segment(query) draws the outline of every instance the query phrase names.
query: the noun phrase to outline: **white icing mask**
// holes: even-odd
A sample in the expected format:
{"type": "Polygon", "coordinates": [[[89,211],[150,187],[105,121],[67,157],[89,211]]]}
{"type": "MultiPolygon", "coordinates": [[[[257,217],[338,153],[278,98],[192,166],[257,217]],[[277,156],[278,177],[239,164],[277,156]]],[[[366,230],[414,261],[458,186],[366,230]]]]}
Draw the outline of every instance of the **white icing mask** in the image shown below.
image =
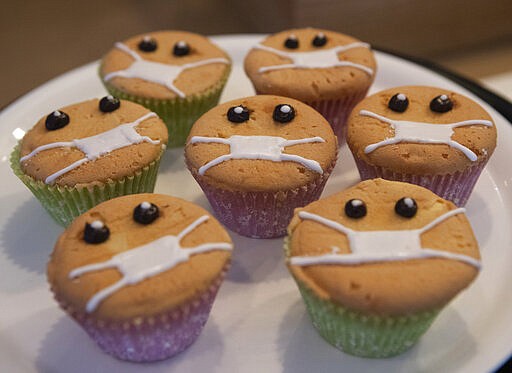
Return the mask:
{"type": "Polygon", "coordinates": [[[111,258],[104,262],[86,265],[72,270],[69,274],[69,278],[73,279],[87,273],[115,267],[123,276],[120,280],[96,293],[88,302],[86,306],[86,312],[93,312],[102,301],[120,289],[127,285],[133,285],[173,268],[180,263],[187,262],[192,255],[218,250],[232,250],[232,244],[223,242],[219,243],[206,243],[190,248],[184,248],[180,246],[181,239],[192,231],[198,226],[210,218],[204,215],[193,222],[176,236],[168,235],[146,244],[115,255],[111,258]]]}
{"type": "Polygon", "coordinates": [[[457,208],[438,217],[420,229],[383,231],[355,231],[339,223],[315,214],[301,211],[299,217],[306,220],[312,220],[347,235],[350,246],[351,254],[338,254],[339,248],[333,247],[332,253],[315,256],[295,256],[290,259],[291,265],[303,266],[327,264],[353,265],[377,262],[388,262],[432,258],[440,258],[460,261],[480,269],[481,262],[467,255],[448,252],[437,249],[422,248],[420,235],[429,230],[443,221],[457,214],[464,213],[465,209],[457,208]]]}
{"type": "Polygon", "coordinates": [[[209,64],[220,63],[229,65],[229,61],[225,58],[213,58],[185,64],[181,65],[174,65],[145,60],[136,52],[127,47],[125,44],[117,42],[114,46],[132,57],[134,61],[128,68],[110,73],[104,76],[105,81],[108,81],[115,77],[134,78],[138,78],[150,82],[159,84],[164,86],[182,98],[187,96],[173,84],[182,71],[209,64]]]}
{"type": "Polygon", "coordinates": [[[489,127],[493,126],[492,121],[477,119],[445,124],[435,124],[422,122],[418,122],[394,120],[372,112],[367,110],[361,110],[358,115],[372,117],[388,124],[394,129],[394,137],[386,139],[377,143],[368,145],[365,149],[365,153],[369,153],[382,146],[404,142],[422,143],[431,144],[445,144],[461,151],[469,160],[473,161],[477,160],[477,156],[473,151],[461,144],[451,139],[454,132],[453,129],[458,127],[476,125],[481,125],[489,127]]]}
{"type": "Polygon", "coordinates": [[[289,52],[276,49],[262,44],[258,44],[253,48],[270,52],[282,57],[292,60],[292,63],[261,67],[258,71],[261,73],[274,70],[295,68],[304,69],[322,68],[343,67],[353,67],[365,71],[369,76],[373,75],[373,70],[365,65],[355,63],[348,61],[340,61],[337,54],[353,48],[369,48],[368,43],[356,42],[346,45],[339,46],[332,48],[315,51],[299,52],[289,52]]]}
{"type": "Polygon", "coordinates": [[[21,163],[42,151],[55,148],[68,147],[73,147],[82,151],[85,155],[85,157],[58,171],[52,174],[45,179],[45,184],[50,184],[62,175],[78,167],[82,164],[95,159],[103,155],[124,147],[143,142],[148,142],[152,144],[159,144],[160,140],[153,140],[147,136],[141,136],[135,129],[136,126],[145,120],[158,116],[151,112],[130,123],[122,124],[109,130],[96,135],[80,139],[76,139],[68,142],[58,142],[46,144],[38,147],[25,156],[20,158],[21,163]]]}
{"type": "Polygon", "coordinates": [[[191,144],[198,143],[218,143],[230,145],[230,154],[224,155],[216,158],[199,168],[198,173],[202,175],[210,168],[225,161],[233,159],[253,159],[268,160],[276,162],[287,161],[291,161],[299,163],[308,168],[318,173],[322,174],[323,170],[318,162],[314,160],[304,158],[297,155],[282,153],[285,147],[299,144],[321,142],[326,142],[323,138],[319,137],[305,138],[304,139],[290,140],[280,137],[268,136],[244,136],[234,135],[226,139],[214,137],[193,136],[190,141],[191,144]]]}

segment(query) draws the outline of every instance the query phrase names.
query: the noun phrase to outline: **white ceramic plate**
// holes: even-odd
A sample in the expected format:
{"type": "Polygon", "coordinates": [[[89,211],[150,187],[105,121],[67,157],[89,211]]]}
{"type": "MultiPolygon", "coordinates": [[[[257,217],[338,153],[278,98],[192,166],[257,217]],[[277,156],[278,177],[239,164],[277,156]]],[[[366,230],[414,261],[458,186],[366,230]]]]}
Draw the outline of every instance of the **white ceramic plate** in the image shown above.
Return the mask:
{"type": "MultiPolygon", "coordinates": [[[[59,107],[93,97],[100,97],[106,94],[97,77],[97,63],[92,63],[60,76],[22,97],[0,113],[0,177],[2,187],[0,193],[0,371],[86,372],[111,371],[135,372],[141,370],[153,372],[173,371],[208,372],[370,372],[413,372],[422,371],[483,372],[498,366],[512,351],[512,269],[512,216],[512,170],[509,165],[512,154],[512,126],[498,113],[463,88],[424,68],[384,53],[377,53],[378,72],[373,91],[395,86],[411,84],[433,85],[455,90],[473,97],[489,110],[498,126],[499,146],[479,181],[466,209],[481,247],[484,267],[477,280],[444,310],[420,342],[401,356],[384,360],[361,359],[344,354],[323,341],[312,326],[298,292],[284,265],[281,240],[254,240],[232,234],[236,247],[232,267],[219,293],[208,322],[201,336],[188,350],[167,361],[143,365],[121,362],[101,352],[80,328],[59,309],[47,287],[45,272],[47,259],[62,228],[53,223],[35,199],[9,169],[8,156],[16,141],[13,135],[30,128],[42,116],[59,107]]],[[[183,164],[182,149],[166,152],[155,192],[179,196],[209,208],[207,201],[183,164]]],[[[253,90],[242,69],[243,56],[261,37],[240,35],[214,38],[233,57],[234,69],[222,100],[252,95],[253,90]]],[[[347,148],[343,147],[334,173],[328,183],[324,195],[328,195],[355,183],[359,177],[347,148]]]]}

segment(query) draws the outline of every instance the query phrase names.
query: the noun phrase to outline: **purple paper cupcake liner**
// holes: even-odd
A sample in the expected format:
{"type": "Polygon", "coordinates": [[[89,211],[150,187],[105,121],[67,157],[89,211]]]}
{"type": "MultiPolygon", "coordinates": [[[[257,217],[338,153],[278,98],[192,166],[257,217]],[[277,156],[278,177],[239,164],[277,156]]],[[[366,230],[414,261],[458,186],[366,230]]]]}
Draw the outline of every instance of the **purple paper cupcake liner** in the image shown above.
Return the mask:
{"type": "Polygon", "coordinates": [[[56,294],[55,297],[59,304],[87,333],[98,345],[103,351],[119,359],[135,362],[149,362],[167,359],[183,351],[193,343],[200,334],[207,320],[218,290],[230,265],[226,265],[221,274],[205,292],[190,302],[171,311],[148,317],[138,317],[121,322],[112,320],[98,320],[94,315],[75,310],[56,294]]]}
{"type": "Polygon", "coordinates": [[[347,131],[347,127],[346,122],[353,108],[362,100],[366,97],[369,88],[362,90],[349,97],[336,100],[325,100],[306,102],[305,103],[312,107],[324,116],[324,117],[330,124],[338,139],[338,145],[340,146],[345,142],[347,131]]]}
{"type": "Polygon", "coordinates": [[[190,169],[192,174],[205,194],[212,207],[214,213],[218,220],[231,230],[241,235],[254,238],[272,238],[285,236],[288,224],[293,216],[295,208],[304,206],[320,198],[320,196],[336,162],[337,155],[331,164],[318,179],[309,184],[292,190],[275,192],[246,192],[225,190],[214,187],[205,182],[203,178],[190,169]]]}
{"type": "Polygon", "coordinates": [[[361,160],[354,157],[362,181],[363,180],[377,178],[381,178],[393,181],[400,181],[418,185],[426,188],[443,198],[451,201],[457,206],[462,207],[466,204],[481,173],[487,162],[487,160],[478,163],[462,172],[456,172],[452,174],[440,175],[418,175],[396,172],[377,166],[372,166],[361,160]]]}

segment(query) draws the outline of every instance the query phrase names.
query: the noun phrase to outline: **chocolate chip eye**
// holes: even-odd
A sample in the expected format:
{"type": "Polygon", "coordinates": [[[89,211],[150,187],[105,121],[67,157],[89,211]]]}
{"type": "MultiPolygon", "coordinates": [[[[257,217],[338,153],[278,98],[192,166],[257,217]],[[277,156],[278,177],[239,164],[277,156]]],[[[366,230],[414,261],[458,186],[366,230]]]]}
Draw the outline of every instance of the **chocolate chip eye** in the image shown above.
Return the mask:
{"type": "Polygon", "coordinates": [[[388,108],[396,112],[400,112],[401,113],[405,111],[408,107],[409,101],[405,94],[399,93],[398,93],[391,97],[391,98],[388,103],[388,108]]]}
{"type": "Polygon", "coordinates": [[[227,116],[228,120],[235,123],[239,123],[246,122],[249,118],[249,109],[241,105],[237,106],[235,106],[228,109],[227,116]]]}
{"type": "Polygon", "coordinates": [[[133,214],[133,219],[138,223],[146,225],[151,223],[156,220],[159,216],[159,209],[156,205],[149,202],[144,201],[135,207],[133,214]]]}
{"type": "Polygon", "coordinates": [[[450,111],[453,107],[453,103],[447,95],[443,94],[436,97],[430,102],[430,109],[434,112],[440,113],[444,113],[450,111]]]}
{"type": "Polygon", "coordinates": [[[278,122],[282,123],[286,123],[291,121],[293,120],[295,116],[295,112],[294,108],[290,105],[286,104],[280,104],[275,107],[273,114],[273,119],[278,122]]]}
{"type": "Polygon", "coordinates": [[[110,234],[108,227],[100,220],[96,220],[91,223],[86,223],[84,233],[84,241],[91,244],[98,244],[103,242],[107,240],[110,234]]]}
{"type": "Polygon", "coordinates": [[[316,47],[320,47],[324,46],[327,42],[327,39],[324,33],[318,33],[314,38],[312,41],[312,45],[316,47]]]}
{"type": "Polygon", "coordinates": [[[352,199],[345,203],[345,213],[348,217],[356,219],[362,218],[362,217],[366,216],[367,212],[366,206],[365,204],[362,200],[356,199],[352,199]]]}
{"type": "Polygon", "coordinates": [[[284,46],[289,49],[297,49],[299,46],[299,42],[296,36],[294,35],[290,35],[285,41],[284,46]]]}
{"type": "Polygon", "coordinates": [[[111,95],[107,95],[100,100],[99,104],[99,108],[101,112],[107,113],[112,112],[116,110],[120,107],[120,101],[118,98],[114,97],[111,95]]]}
{"type": "Polygon", "coordinates": [[[68,115],[65,113],[61,111],[56,110],[47,116],[45,123],[46,129],[52,131],[52,130],[56,130],[64,127],[69,124],[70,119],[68,115]]]}
{"type": "Polygon", "coordinates": [[[190,48],[188,44],[184,41],[179,41],[174,45],[173,52],[174,55],[179,57],[187,55],[190,53],[190,48]]]}
{"type": "Polygon", "coordinates": [[[397,201],[395,205],[395,212],[399,215],[407,218],[411,218],[416,214],[417,210],[417,205],[414,199],[409,197],[404,197],[397,201]]]}
{"type": "Polygon", "coordinates": [[[138,46],[139,50],[146,52],[152,52],[156,50],[157,48],[157,41],[149,36],[145,36],[139,43],[138,46]]]}

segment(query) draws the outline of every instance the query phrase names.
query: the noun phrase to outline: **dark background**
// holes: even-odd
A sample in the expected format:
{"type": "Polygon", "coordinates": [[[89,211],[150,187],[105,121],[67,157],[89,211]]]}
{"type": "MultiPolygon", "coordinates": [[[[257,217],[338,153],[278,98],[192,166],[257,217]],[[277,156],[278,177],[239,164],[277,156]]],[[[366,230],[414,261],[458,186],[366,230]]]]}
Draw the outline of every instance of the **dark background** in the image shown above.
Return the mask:
{"type": "Polygon", "coordinates": [[[233,33],[270,33],[293,27],[315,26],[339,31],[355,36],[376,46],[428,59],[473,79],[480,78],[512,69],[512,0],[449,0],[412,1],[406,0],[216,0],[212,1],[200,0],[175,1],[171,0],[101,0],[78,1],[48,0],[6,1],[0,0],[0,44],[3,48],[0,60],[0,107],[48,80],[64,72],[99,58],[117,41],[139,33],[162,29],[181,29],[209,35],[233,33]]]}

